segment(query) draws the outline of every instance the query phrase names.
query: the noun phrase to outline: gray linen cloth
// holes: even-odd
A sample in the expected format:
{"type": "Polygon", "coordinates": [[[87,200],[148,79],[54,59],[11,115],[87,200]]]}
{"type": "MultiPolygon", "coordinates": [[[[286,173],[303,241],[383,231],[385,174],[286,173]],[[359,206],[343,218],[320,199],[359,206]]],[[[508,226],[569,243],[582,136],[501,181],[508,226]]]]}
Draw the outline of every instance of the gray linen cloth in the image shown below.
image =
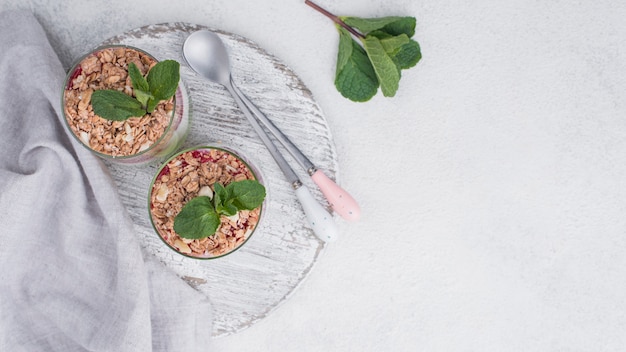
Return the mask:
{"type": "Polygon", "coordinates": [[[62,121],[60,97],[65,73],[42,28],[30,12],[0,12],[0,351],[206,351],[210,342],[212,313],[209,300],[143,252],[111,178],[103,164],[68,135],[62,121]]]}

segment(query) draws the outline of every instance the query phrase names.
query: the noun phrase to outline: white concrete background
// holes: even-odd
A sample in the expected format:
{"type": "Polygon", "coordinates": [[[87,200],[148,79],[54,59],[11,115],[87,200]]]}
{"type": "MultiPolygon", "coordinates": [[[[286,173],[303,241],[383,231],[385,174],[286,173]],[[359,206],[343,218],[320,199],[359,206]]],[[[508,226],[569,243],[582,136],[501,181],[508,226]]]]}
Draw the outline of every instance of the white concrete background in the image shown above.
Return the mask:
{"type": "Polygon", "coordinates": [[[626,5],[621,1],[460,1],[438,0],[338,1],[318,0],[319,4],[339,15],[363,16],[410,15],[418,19],[416,38],[422,46],[424,60],[414,68],[404,72],[398,95],[391,99],[380,96],[367,103],[353,103],[342,98],[334,89],[333,79],[338,37],[333,24],[299,0],[77,1],[2,0],[0,9],[29,8],[38,16],[66,67],[86,49],[112,36],[146,24],[179,21],[202,24],[246,36],[280,58],[298,74],[317,98],[332,128],[339,156],[341,183],[362,203],[363,220],[355,224],[341,223],[342,238],[329,247],[307,279],[290,300],[264,320],[238,334],[214,340],[215,351],[617,351],[626,349],[626,5]]]}

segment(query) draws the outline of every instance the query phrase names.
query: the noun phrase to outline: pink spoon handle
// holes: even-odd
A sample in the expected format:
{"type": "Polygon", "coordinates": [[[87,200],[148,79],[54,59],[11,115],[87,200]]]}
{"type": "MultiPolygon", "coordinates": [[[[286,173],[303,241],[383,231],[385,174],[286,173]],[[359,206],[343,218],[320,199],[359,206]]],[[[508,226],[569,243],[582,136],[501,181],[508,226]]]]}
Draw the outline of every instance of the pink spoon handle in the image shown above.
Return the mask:
{"type": "Polygon", "coordinates": [[[327,199],[334,211],[347,220],[352,221],[357,221],[360,216],[360,208],[355,199],[328,177],[321,171],[317,170],[311,177],[327,199]]]}

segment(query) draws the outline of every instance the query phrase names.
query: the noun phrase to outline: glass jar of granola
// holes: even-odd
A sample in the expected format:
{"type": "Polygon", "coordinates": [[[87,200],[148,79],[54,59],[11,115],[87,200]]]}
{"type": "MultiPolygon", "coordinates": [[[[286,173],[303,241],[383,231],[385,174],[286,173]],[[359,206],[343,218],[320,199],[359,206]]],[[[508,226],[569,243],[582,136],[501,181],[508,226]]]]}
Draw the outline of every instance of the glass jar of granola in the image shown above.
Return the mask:
{"type": "Polygon", "coordinates": [[[189,97],[183,82],[179,80],[175,93],[171,98],[159,102],[151,112],[146,111],[142,116],[134,116],[122,121],[106,119],[94,113],[91,97],[96,90],[113,90],[122,92],[131,97],[135,97],[136,93],[129,72],[130,63],[135,64],[142,76],[146,76],[149,71],[158,61],[151,55],[137,48],[123,45],[114,45],[100,47],[80,58],[68,72],[63,89],[62,100],[64,119],[68,128],[79,143],[104,159],[122,163],[134,164],[150,162],[163,159],[175,152],[185,139],[189,127],[190,109],[189,97]]]}
{"type": "Polygon", "coordinates": [[[174,229],[175,218],[186,204],[196,197],[206,196],[213,201],[216,196],[216,187],[225,187],[238,181],[253,180],[262,183],[261,173],[238,153],[223,147],[201,146],[184,150],[173,156],[162,165],[154,177],[149,189],[148,204],[151,222],[159,237],[172,249],[185,256],[201,259],[213,259],[232,253],[248,241],[259,225],[263,208],[263,204],[253,209],[241,210],[231,216],[219,215],[219,225],[214,234],[203,238],[189,239],[178,234],[174,229]]]}

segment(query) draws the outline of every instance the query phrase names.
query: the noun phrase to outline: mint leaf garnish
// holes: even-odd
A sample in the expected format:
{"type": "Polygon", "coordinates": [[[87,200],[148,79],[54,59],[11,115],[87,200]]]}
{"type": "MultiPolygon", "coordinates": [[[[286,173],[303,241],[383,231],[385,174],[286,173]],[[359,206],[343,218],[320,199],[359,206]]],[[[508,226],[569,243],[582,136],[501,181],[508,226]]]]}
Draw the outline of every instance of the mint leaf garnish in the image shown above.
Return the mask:
{"type": "Polygon", "coordinates": [[[338,90],[344,97],[354,101],[366,101],[375,95],[379,86],[384,96],[391,97],[395,95],[398,89],[401,76],[401,70],[410,68],[416,65],[422,57],[419,44],[411,38],[415,33],[416,19],[412,17],[391,16],[379,18],[364,18],[334,15],[311,1],[305,0],[305,3],[331,19],[336,23],[340,35],[335,83],[338,90]],[[368,60],[363,60],[357,46],[364,50],[368,60]],[[376,73],[373,82],[368,74],[372,70],[376,73]],[[347,41],[354,42],[348,46],[347,41]]]}
{"type": "Polygon", "coordinates": [[[211,236],[218,230],[220,223],[220,215],[232,216],[243,210],[252,210],[260,206],[265,198],[266,194],[265,187],[257,181],[253,180],[234,181],[225,187],[216,182],[213,186],[213,200],[206,196],[195,197],[184,205],[181,211],[176,215],[174,223],[174,230],[181,237],[189,239],[199,239],[211,236]]]}
{"type": "Polygon", "coordinates": [[[147,113],[152,113],[160,101],[166,100],[172,97],[175,93],[180,79],[180,75],[179,71],[180,67],[179,63],[173,60],[164,60],[153,66],[148,73],[147,77],[143,77],[137,66],[133,63],[129,63],[128,70],[132,82],[135,98],[121,92],[113,90],[98,90],[93,92],[91,103],[95,114],[109,120],[122,121],[132,117],[138,117],[143,116],[147,113]]]}
{"type": "Polygon", "coordinates": [[[176,91],[180,77],[179,70],[180,66],[179,63],[173,60],[166,60],[158,63],[149,71],[146,79],[149,86],[149,92],[155,98],[148,103],[148,111],[152,112],[159,101],[168,99],[174,95],[176,91]]]}
{"type": "Polygon", "coordinates": [[[141,73],[139,69],[135,63],[131,62],[128,66],[128,70],[132,83],[134,89],[139,90],[143,92],[149,92],[149,87],[148,83],[141,73]]]}
{"type": "Polygon", "coordinates": [[[136,99],[140,102],[145,109],[147,105],[149,100],[154,98],[149,91],[149,87],[148,83],[141,73],[136,64],[131,62],[128,67],[129,76],[130,76],[134,91],[136,99]]]}
{"type": "Polygon", "coordinates": [[[135,99],[119,91],[113,90],[97,90],[92,93],[91,101],[94,113],[98,115],[114,121],[122,121],[134,116],[135,117],[139,117],[145,115],[145,111],[142,107],[141,103],[135,99]]]}
{"type": "Polygon", "coordinates": [[[219,215],[215,211],[209,197],[205,196],[201,196],[192,199],[186,203],[180,212],[175,218],[174,225],[174,231],[181,237],[189,239],[198,239],[207,237],[214,234],[220,225],[219,215]]]}
{"type": "Polygon", "coordinates": [[[236,214],[238,210],[232,203],[232,197],[229,193],[228,189],[224,187],[218,183],[214,183],[214,203],[215,209],[218,213],[223,214],[227,216],[231,216],[236,214]]]}
{"type": "Polygon", "coordinates": [[[230,183],[226,188],[227,191],[232,200],[232,204],[239,210],[252,210],[261,205],[266,195],[264,186],[258,182],[253,180],[244,180],[230,183]]]}

